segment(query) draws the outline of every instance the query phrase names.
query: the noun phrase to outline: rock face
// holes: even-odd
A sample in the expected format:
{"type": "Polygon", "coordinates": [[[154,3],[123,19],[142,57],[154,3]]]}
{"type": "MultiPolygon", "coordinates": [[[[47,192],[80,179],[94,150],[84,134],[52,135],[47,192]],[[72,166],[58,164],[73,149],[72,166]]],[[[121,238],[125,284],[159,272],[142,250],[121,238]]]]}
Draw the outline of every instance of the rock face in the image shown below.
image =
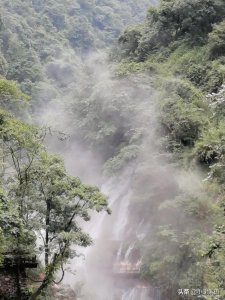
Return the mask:
{"type": "Polygon", "coordinates": [[[27,299],[26,292],[27,283],[26,280],[26,275],[25,268],[36,268],[37,266],[36,257],[31,258],[16,256],[10,254],[6,254],[3,262],[0,268],[0,299],[5,299],[7,300],[12,299],[23,300],[27,299]]]}
{"type": "Polygon", "coordinates": [[[26,286],[26,278],[25,273],[21,272],[20,274],[19,281],[16,272],[17,271],[13,268],[2,269],[4,268],[0,269],[0,299],[18,299],[17,297],[19,292],[19,288],[22,291],[26,286]]]}
{"type": "Polygon", "coordinates": [[[77,300],[77,298],[76,294],[73,289],[66,285],[60,286],[55,285],[53,288],[54,298],[54,299],[61,300],[77,300]]]}

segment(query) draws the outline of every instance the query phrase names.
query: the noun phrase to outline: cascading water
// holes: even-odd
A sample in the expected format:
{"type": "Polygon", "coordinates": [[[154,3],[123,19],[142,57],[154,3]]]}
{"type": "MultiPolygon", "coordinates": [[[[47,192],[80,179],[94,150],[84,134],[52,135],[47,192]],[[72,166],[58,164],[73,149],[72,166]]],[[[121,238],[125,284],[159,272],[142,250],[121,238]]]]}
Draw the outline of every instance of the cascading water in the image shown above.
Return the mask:
{"type": "Polygon", "coordinates": [[[117,240],[121,240],[123,236],[127,223],[128,220],[127,215],[127,211],[129,204],[129,193],[122,198],[123,200],[122,202],[118,203],[119,207],[119,210],[117,218],[118,223],[115,224],[113,228],[113,232],[112,239],[117,240]]]}
{"type": "Polygon", "coordinates": [[[138,300],[136,299],[143,300],[152,300],[152,298],[150,298],[150,288],[148,287],[142,286],[138,286],[124,293],[123,297],[122,295],[122,300],[138,300]]]}
{"type": "MultiPolygon", "coordinates": [[[[81,254],[80,257],[76,258],[72,261],[70,263],[67,270],[70,270],[65,276],[64,282],[72,286],[74,282],[74,275],[71,276],[71,274],[78,274],[80,280],[86,280],[87,274],[85,275],[87,271],[85,262],[88,255],[92,248],[89,247],[85,249],[81,248],[79,249],[81,254]]],[[[94,212],[91,217],[91,222],[84,223],[83,226],[84,230],[89,234],[94,241],[98,240],[101,234],[103,228],[104,220],[108,217],[106,213],[99,214],[94,212]]],[[[120,196],[120,195],[124,193],[124,189],[128,189],[126,185],[116,192],[112,194],[114,185],[114,181],[115,180],[111,179],[102,186],[102,192],[108,196],[108,203],[109,207],[113,206],[120,196]]]]}
{"type": "Polygon", "coordinates": [[[130,253],[131,255],[133,248],[134,250],[135,243],[135,242],[129,246],[126,252],[125,257],[125,261],[129,261],[130,253]]]}
{"type": "MultiPolygon", "coordinates": [[[[136,252],[136,240],[125,243],[125,239],[127,232],[127,226],[129,226],[128,217],[129,197],[131,192],[130,187],[130,183],[133,172],[133,169],[127,169],[126,176],[122,175],[119,179],[126,178],[123,184],[118,185],[118,179],[111,180],[104,185],[102,189],[109,198],[109,205],[115,213],[110,217],[103,215],[100,219],[98,215],[94,215],[86,230],[94,237],[95,245],[85,250],[86,259],[80,265],[81,270],[77,270],[77,266],[76,259],[71,263],[77,271],[77,278],[85,283],[83,294],[86,296],[77,299],[94,300],[162,300],[159,292],[140,280],[139,276],[142,259],[136,252]],[[120,185],[120,189],[115,189],[120,185]]],[[[142,220],[133,235],[138,241],[138,236],[144,234],[142,228],[143,222],[142,220]]],[[[70,283],[74,283],[74,278],[70,283]]]]}
{"type": "Polygon", "coordinates": [[[142,281],[140,277],[142,258],[138,248],[140,242],[146,237],[148,223],[139,214],[136,220],[132,223],[130,216],[129,208],[133,193],[132,186],[136,165],[132,165],[126,167],[125,171],[117,177],[111,179],[102,185],[101,191],[108,196],[109,207],[111,208],[113,213],[109,217],[105,212],[101,215],[94,213],[91,217],[91,221],[86,224],[82,224],[86,232],[88,232],[94,241],[94,245],[84,250],[80,249],[86,258],[81,259],[77,258],[71,262],[70,268],[76,272],[76,276],[69,275],[65,276],[65,283],[70,284],[73,289],[78,282],[84,283],[81,297],[78,296],[78,300],[166,300],[161,298],[159,290],[155,290],[147,283],[142,281]]]}
{"type": "MultiPolygon", "coordinates": [[[[85,282],[90,290],[96,291],[96,296],[92,296],[89,298],[86,292],[86,299],[113,299],[113,295],[108,295],[108,289],[105,289],[104,286],[98,286],[104,273],[104,282],[108,281],[106,285],[108,287],[113,288],[113,283],[111,277],[113,270],[113,264],[116,260],[115,253],[117,253],[118,262],[125,259],[119,256],[125,254],[121,253],[123,249],[122,242],[128,220],[127,218],[129,202],[130,182],[132,174],[132,167],[127,169],[125,173],[121,176],[120,181],[124,184],[118,184],[118,178],[111,179],[102,186],[103,193],[108,196],[109,207],[115,212],[111,217],[104,213],[100,216],[98,213],[94,213],[91,217],[91,221],[86,224],[83,224],[83,228],[88,232],[95,242],[95,245],[84,250],[80,249],[83,254],[81,258],[75,258],[70,264],[71,272],[66,274],[64,283],[69,284],[73,287],[75,280],[85,282]],[[99,261],[98,255],[102,252],[103,259],[99,261]],[[76,277],[72,276],[73,268],[76,273],[76,277]],[[107,250],[110,257],[107,257],[107,250]],[[126,178],[126,180],[122,181],[122,178],[126,178]],[[99,280],[98,284],[95,279],[99,280]],[[115,251],[111,250],[115,247],[115,251]],[[107,298],[103,298],[104,294],[107,298]],[[108,275],[108,280],[105,279],[108,275]]],[[[133,243],[126,251],[125,256],[128,259],[134,245],[133,243]]]]}
{"type": "Polygon", "coordinates": [[[134,287],[123,293],[121,300],[162,300],[161,292],[160,289],[155,288],[147,286],[148,285],[141,285],[141,284],[134,287]]]}
{"type": "MultiPolygon", "coordinates": [[[[64,283],[68,284],[75,289],[77,284],[83,283],[82,296],[77,296],[77,300],[161,300],[156,292],[153,292],[149,284],[140,280],[140,276],[142,261],[142,254],[140,253],[139,244],[145,238],[148,231],[150,222],[143,217],[141,213],[130,212],[130,207],[133,196],[133,185],[135,181],[134,177],[137,167],[137,161],[128,163],[121,172],[117,176],[110,179],[102,185],[101,190],[108,198],[109,207],[112,209],[112,215],[93,213],[90,222],[84,222],[80,225],[92,238],[94,242],[93,246],[86,249],[77,249],[84,255],[71,260],[69,267],[72,270],[65,275],[64,283]]],[[[123,118],[131,118],[136,127],[142,128],[143,124],[149,128],[152,128],[150,123],[153,122],[154,116],[153,110],[151,106],[151,101],[152,89],[148,78],[143,75],[139,83],[137,78],[131,78],[121,82],[110,78],[108,70],[101,73],[102,66],[94,77],[97,81],[96,85],[98,88],[94,89],[95,97],[105,102],[105,106],[110,105],[112,96],[112,90],[119,94],[118,101],[124,102],[129,101],[140,104],[137,114],[141,111],[146,113],[140,116],[132,114],[132,116],[123,115],[123,118]],[[151,110],[152,117],[148,118],[151,110]],[[108,81],[107,90],[105,87],[108,81]]],[[[68,169],[73,173],[75,169],[81,179],[90,183],[95,183],[96,177],[101,177],[99,169],[95,171],[90,170],[86,171],[87,162],[97,161],[99,158],[96,154],[86,155],[84,150],[77,145],[75,140],[74,148],[68,145],[70,150],[65,156],[68,169]],[[79,160],[72,159],[79,156],[79,160]],[[87,177],[85,172],[90,173],[87,177]]],[[[154,135],[153,130],[147,130],[148,140],[154,135]]],[[[149,184],[148,196],[154,192],[149,184]]],[[[152,151],[152,145],[147,150],[152,151]]]]}

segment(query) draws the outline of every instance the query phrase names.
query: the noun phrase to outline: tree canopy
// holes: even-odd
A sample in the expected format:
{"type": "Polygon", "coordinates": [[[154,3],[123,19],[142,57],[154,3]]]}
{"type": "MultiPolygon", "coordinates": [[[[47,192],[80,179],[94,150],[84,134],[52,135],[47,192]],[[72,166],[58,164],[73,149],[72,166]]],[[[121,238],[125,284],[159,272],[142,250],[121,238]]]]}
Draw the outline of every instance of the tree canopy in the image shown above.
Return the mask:
{"type": "Polygon", "coordinates": [[[16,115],[26,119],[26,113],[23,102],[27,102],[27,96],[18,90],[15,83],[1,79],[0,84],[0,98],[1,110],[0,135],[1,169],[0,218],[1,229],[0,233],[1,241],[0,258],[4,261],[5,254],[29,256],[45,254],[45,269],[43,281],[39,287],[30,294],[31,299],[36,299],[41,293],[45,292],[46,288],[54,282],[57,271],[62,269],[62,279],[64,275],[64,263],[77,254],[74,246],[88,247],[92,242],[91,237],[83,231],[79,224],[79,219],[90,220],[89,212],[95,210],[99,212],[103,210],[110,212],[107,208],[107,200],[97,187],[83,184],[80,179],[68,175],[65,169],[63,160],[58,156],[48,153],[43,143],[46,135],[46,131],[17,118],[16,115]]]}

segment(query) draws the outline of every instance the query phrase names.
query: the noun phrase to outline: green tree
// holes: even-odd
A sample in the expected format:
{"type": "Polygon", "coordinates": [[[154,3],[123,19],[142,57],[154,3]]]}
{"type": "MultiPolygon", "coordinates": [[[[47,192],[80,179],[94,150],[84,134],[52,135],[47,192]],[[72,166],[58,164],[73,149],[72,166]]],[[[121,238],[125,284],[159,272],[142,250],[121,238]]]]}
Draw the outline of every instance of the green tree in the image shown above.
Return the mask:
{"type": "MultiPolygon", "coordinates": [[[[35,299],[54,281],[56,273],[60,268],[62,271],[62,281],[64,274],[63,265],[67,260],[75,255],[74,248],[75,245],[86,247],[91,245],[92,241],[88,234],[84,233],[79,225],[79,220],[83,219],[87,222],[90,218],[89,213],[93,210],[99,211],[106,210],[109,214],[106,197],[100,191],[97,187],[86,185],[81,182],[79,178],[75,178],[67,174],[62,160],[58,156],[50,155],[46,152],[43,141],[47,132],[17,119],[5,110],[0,110],[0,141],[1,143],[2,171],[1,183],[5,190],[6,195],[5,198],[0,193],[0,214],[2,249],[1,254],[9,248],[10,249],[31,255],[31,253],[39,253],[44,254],[45,270],[45,277],[40,286],[30,298],[35,299]],[[29,252],[35,243],[35,234],[38,238],[43,237],[43,246],[38,251],[38,244],[33,252],[29,252]]],[[[10,103],[13,102],[13,97],[25,96],[17,90],[14,84],[7,81],[2,81],[0,85],[0,93],[2,90],[2,102],[5,107],[11,108],[10,103]],[[5,101],[6,95],[9,102],[5,101]]]]}
{"type": "Polygon", "coordinates": [[[23,219],[19,215],[17,208],[11,198],[7,196],[7,193],[2,190],[0,192],[0,238],[1,240],[0,259],[4,260],[6,254],[12,255],[19,255],[24,252],[24,256],[26,255],[31,255],[34,253],[33,248],[35,244],[35,237],[34,232],[30,231],[26,226],[23,219]]]}
{"type": "MultiPolygon", "coordinates": [[[[79,225],[79,218],[87,221],[90,219],[89,212],[94,209],[99,212],[103,210],[107,210],[107,205],[106,198],[100,192],[98,188],[82,184],[79,178],[75,178],[67,175],[62,161],[58,156],[50,156],[45,153],[41,153],[39,159],[33,162],[29,172],[28,179],[26,183],[26,192],[23,199],[23,205],[25,208],[24,215],[28,216],[28,224],[42,236],[43,244],[43,249],[45,260],[45,277],[42,283],[36,292],[31,297],[31,299],[36,299],[36,297],[54,281],[54,275],[60,267],[62,271],[62,277],[60,281],[63,279],[64,273],[63,265],[67,260],[75,255],[74,248],[75,245],[86,247],[91,245],[92,241],[88,234],[84,233],[79,225]]],[[[15,200],[18,200],[18,195],[15,200]]]]}
{"type": "Polygon", "coordinates": [[[213,31],[209,34],[209,39],[208,43],[209,49],[210,57],[214,59],[220,56],[224,55],[225,49],[225,21],[221,22],[222,23],[217,24],[213,27],[213,31]]]}
{"type": "MultiPolygon", "coordinates": [[[[54,281],[54,276],[57,270],[61,267],[64,276],[63,264],[71,257],[73,253],[72,249],[74,245],[86,247],[92,243],[91,239],[88,235],[84,233],[79,225],[78,218],[89,220],[89,211],[94,210],[100,211],[107,208],[106,198],[101,194],[98,188],[82,184],[79,178],[74,178],[66,174],[63,162],[59,157],[49,155],[44,151],[41,143],[43,138],[33,126],[23,124],[20,120],[11,119],[6,121],[3,132],[4,152],[11,167],[11,171],[14,175],[7,177],[7,191],[17,210],[18,215],[25,225],[25,228],[43,238],[43,245],[41,252],[43,251],[45,258],[45,277],[41,285],[31,298],[34,299],[54,281]]],[[[27,240],[22,240],[20,246],[24,248],[27,244],[27,240]]]]}

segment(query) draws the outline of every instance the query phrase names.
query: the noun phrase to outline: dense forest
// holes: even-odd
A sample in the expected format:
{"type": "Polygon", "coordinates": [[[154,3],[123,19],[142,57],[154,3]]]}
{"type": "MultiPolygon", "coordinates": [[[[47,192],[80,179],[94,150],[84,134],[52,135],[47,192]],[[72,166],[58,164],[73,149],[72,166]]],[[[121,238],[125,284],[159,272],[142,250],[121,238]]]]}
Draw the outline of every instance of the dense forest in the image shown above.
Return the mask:
{"type": "MultiPolygon", "coordinates": [[[[0,128],[1,132],[0,245],[0,287],[6,266],[16,267],[16,297],[0,290],[2,299],[29,299],[138,300],[225,299],[224,267],[225,263],[225,182],[225,131],[224,110],[225,88],[224,84],[225,64],[225,0],[183,0],[139,1],[69,0],[62,2],[58,0],[20,0],[10,1],[2,0],[0,11],[0,128]],[[100,284],[102,294],[87,286],[82,292],[77,285],[63,286],[66,265],[71,262],[76,272],[74,257],[79,257],[79,249],[99,243],[99,237],[94,238],[83,224],[88,223],[97,231],[97,222],[91,220],[95,210],[99,219],[104,238],[97,256],[106,261],[139,265],[138,279],[144,287],[151,286],[155,293],[140,297],[140,283],[130,293],[123,285],[115,296],[100,284]],[[26,285],[22,284],[19,268],[24,261],[37,261],[38,267],[27,271],[26,285]],[[109,237],[121,245],[109,250],[109,237]],[[101,186],[109,182],[112,190],[102,191],[101,186]],[[58,297],[56,287],[64,290],[58,297]]],[[[101,261],[98,273],[104,273],[101,261]]],[[[95,272],[89,274],[95,278],[95,272]]]]}

